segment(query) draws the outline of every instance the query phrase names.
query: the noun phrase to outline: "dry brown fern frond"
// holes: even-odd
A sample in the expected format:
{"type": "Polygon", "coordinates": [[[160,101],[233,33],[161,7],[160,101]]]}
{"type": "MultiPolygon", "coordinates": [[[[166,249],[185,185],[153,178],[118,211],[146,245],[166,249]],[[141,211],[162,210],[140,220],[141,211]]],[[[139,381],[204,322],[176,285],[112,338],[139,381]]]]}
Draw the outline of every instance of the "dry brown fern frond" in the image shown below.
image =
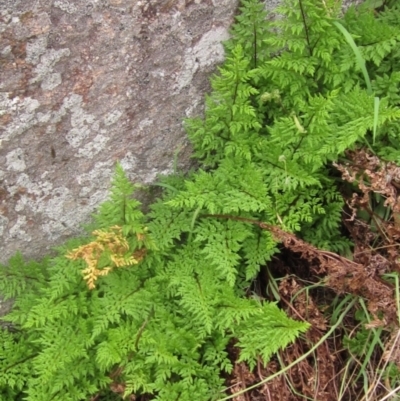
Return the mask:
{"type": "Polygon", "coordinates": [[[92,233],[97,239],[85,245],[83,245],[71,251],[67,255],[68,258],[73,260],[82,259],[86,262],[87,266],[82,272],[84,279],[87,283],[89,289],[94,289],[96,280],[101,276],[106,276],[113,268],[118,267],[131,266],[139,263],[143,258],[145,254],[144,250],[139,250],[129,255],[129,245],[122,233],[122,228],[118,226],[114,226],[106,230],[96,230],[92,233]],[[105,267],[99,268],[99,262],[101,257],[106,254],[111,265],[105,267]]]}

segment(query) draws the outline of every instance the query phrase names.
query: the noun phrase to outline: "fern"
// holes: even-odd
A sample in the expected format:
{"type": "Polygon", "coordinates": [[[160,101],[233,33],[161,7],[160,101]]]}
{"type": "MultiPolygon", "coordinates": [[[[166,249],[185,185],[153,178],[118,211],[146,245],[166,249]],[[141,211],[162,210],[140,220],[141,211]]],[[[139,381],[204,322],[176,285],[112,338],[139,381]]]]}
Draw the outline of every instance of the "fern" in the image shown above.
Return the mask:
{"type": "Polygon", "coordinates": [[[244,55],[242,46],[237,45],[227,59],[225,66],[220,69],[220,75],[215,77],[212,82],[214,93],[206,99],[206,120],[196,119],[186,121],[186,128],[189,136],[195,148],[195,156],[204,160],[205,165],[215,166],[222,155],[234,155],[250,160],[251,156],[249,145],[252,139],[257,140],[257,131],[262,127],[254,107],[251,103],[250,98],[259,92],[248,82],[255,76],[255,71],[250,69],[250,62],[244,55]]]}
{"type": "Polygon", "coordinates": [[[78,401],[96,397],[107,399],[144,395],[160,400],[197,401],[218,400],[224,382],[222,372],[231,373],[234,363],[227,346],[235,341],[239,350],[239,361],[246,361],[252,368],[260,357],[265,364],[273,354],[290,343],[307,330],[308,323],[291,320],[273,303],[246,297],[247,291],[260,270],[280,250],[277,241],[265,227],[276,225],[320,247],[346,253],[351,245],[341,234],[341,215],[344,202],[331,163],[344,156],[346,150],[364,146],[390,160],[399,160],[399,53],[398,49],[400,10],[396,7],[377,15],[364,8],[350,10],[341,21],[352,36],[367,62],[373,93],[367,89],[351,48],[333,22],[340,19],[338,1],[285,0],[279,10],[282,18],[269,23],[261,1],[243,0],[231,38],[226,44],[226,60],[212,80],[212,93],[207,97],[204,117],[187,120],[185,125],[197,159],[202,163],[198,171],[189,174],[164,177],[155,185],[165,189],[145,214],[134,196],[136,186],[130,183],[121,167],[117,165],[109,200],[102,204],[94,218],[91,234],[71,241],[58,249],[56,255],[39,262],[25,262],[20,254],[0,269],[0,290],[7,299],[15,298],[14,308],[1,320],[14,327],[14,331],[1,330],[0,395],[5,401],[23,399],[30,401],[78,401]],[[380,97],[378,119],[375,114],[374,99],[380,97]]]}
{"type": "Polygon", "coordinates": [[[251,368],[254,368],[257,362],[257,357],[261,356],[262,360],[268,361],[272,354],[271,349],[283,348],[293,341],[301,333],[307,330],[309,324],[289,319],[273,302],[260,306],[259,311],[259,320],[256,315],[253,319],[247,320],[238,327],[238,334],[239,342],[238,346],[242,349],[239,360],[248,362],[251,368]]]}
{"type": "MultiPolygon", "coordinates": [[[[163,210],[160,202],[154,209],[144,231],[144,217],[137,209],[132,212],[139,222],[122,216],[118,222],[135,228],[135,235],[128,229],[125,237],[121,237],[122,230],[101,231],[102,241],[113,249],[105,260],[108,264],[112,255],[120,248],[126,251],[125,245],[137,246],[145,244],[149,246],[138,263],[131,266],[127,258],[123,268],[114,269],[97,277],[96,285],[86,289],[82,269],[87,262],[66,255],[75,255],[93,245],[93,238],[89,237],[62,247],[59,254],[41,266],[48,278],[44,286],[34,287],[18,298],[13,310],[5,319],[18,327],[20,338],[8,333],[3,344],[10,350],[4,362],[15,366],[2,383],[2,395],[24,393],[27,400],[46,401],[54,399],[83,400],[96,393],[111,394],[110,390],[118,385],[124,395],[150,393],[162,400],[176,394],[183,400],[190,400],[194,391],[198,392],[198,400],[209,400],[217,397],[223,382],[219,375],[220,370],[229,371],[232,367],[225,349],[239,323],[248,321],[259,315],[258,304],[243,298],[243,289],[236,284],[236,276],[242,273],[244,262],[249,256],[244,247],[253,234],[254,227],[243,221],[203,219],[194,226],[192,242],[184,243],[181,236],[188,232],[190,212],[181,221],[173,218],[175,209],[162,217],[176,233],[160,249],[155,246],[162,235],[161,227],[167,227],[154,217],[157,210],[163,210]],[[15,376],[28,370],[36,374],[27,374],[16,382],[15,376]],[[137,239],[138,232],[147,237],[143,242],[137,239]]],[[[118,190],[125,194],[126,179],[118,168],[111,196],[116,196],[118,190]]],[[[268,238],[269,251],[259,250],[259,264],[269,258],[276,242],[268,238]]],[[[109,214],[108,204],[99,209],[101,225],[109,214]]],[[[92,252],[93,262],[101,263],[102,253],[92,252]]],[[[270,353],[287,343],[271,344],[270,353]]],[[[13,282],[10,281],[9,295],[15,295],[13,282]]],[[[95,237],[96,242],[101,245],[100,236],[95,237]]],[[[14,260],[22,263],[20,256],[14,260]]],[[[294,328],[293,339],[297,332],[294,328]]]]}

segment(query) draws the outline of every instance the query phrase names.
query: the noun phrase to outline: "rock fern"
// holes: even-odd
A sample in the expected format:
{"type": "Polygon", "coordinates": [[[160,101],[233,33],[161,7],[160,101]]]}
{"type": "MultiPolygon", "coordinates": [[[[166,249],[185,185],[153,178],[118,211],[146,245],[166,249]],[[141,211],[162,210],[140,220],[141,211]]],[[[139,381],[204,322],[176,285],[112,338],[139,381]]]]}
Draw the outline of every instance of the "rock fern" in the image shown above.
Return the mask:
{"type": "Polygon", "coordinates": [[[282,18],[268,23],[262,4],[255,0],[242,0],[241,11],[226,47],[226,60],[212,80],[212,93],[207,96],[204,117],[186,120],[186,129],[202,168],[193,173],[160,178],[164,193],[143,214],[140,203],[133,197],[135,188],[126,177],[121,167],[117,166],[109,200],[102,205],[94,219],[92,234],[72,240],[57,250],[57,255],[38,262],[26,262],[19,254],[0,270],[0,291],[7,298],[15,298],[13,310],[2,319],[10,327],[0,331],[0,399],[33,401],[107,399],[144,395],[159,400],[201,401],[219,400],[224,384],[222,372],[231,373],[234,361],[228,351],[234,342],[239,349],[239,361],[246,361],[252,368],[261,359],[265,364],[273,354],[296,339],[310,325],[289,318],[272,302],[249,296],[252,282],[279,248],[277,241],[267,228],[273,226],[292,232],[320,247],[345,253],[350,244],[341,234],[340,226],[343,201],[331,162],[344,157],[346,150],[364,146],[388,160],[399,160],[399,73],[400,8],[396,7],[375,14],[366,8],[350,9],[340,22],[351,33],[365,60],[371,79],[373,93],[367,88],[352,50],[336,24],[340,10],[336,0],[286,0],[278,11],[282,18]],[[379,97],[379,113],[376,119],[374,97],[379,97]]]}

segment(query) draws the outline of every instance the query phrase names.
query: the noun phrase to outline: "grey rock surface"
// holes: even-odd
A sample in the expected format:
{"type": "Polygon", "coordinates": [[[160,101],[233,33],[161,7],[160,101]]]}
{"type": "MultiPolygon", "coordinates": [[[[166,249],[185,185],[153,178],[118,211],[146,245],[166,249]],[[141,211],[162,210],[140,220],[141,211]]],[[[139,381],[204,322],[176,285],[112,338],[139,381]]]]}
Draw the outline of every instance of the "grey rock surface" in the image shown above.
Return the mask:
{"type": "Polygon", "coordinates": [[[133,181],[145,183],[153,182],[157,174],[170,173],[175,151],[180,148],[179,161],[184,167],[189,164],[190,150],[182,126],[182,118],[200,113],[210,73],[223,59],[222,40],[227,39],[237,0],[9,0],[0,2],[0,259],[3,263],[19,249],[28,257],[38,257],[67,238],[80,232],[81,224],[88,221],[92,212],[106,197],[116,162],[120,161],[133,181]]]}
{"type": "MultiPolygon", "coordinates": [[[[39,257],[64,240],[81,232],[81,225],[89,220],[92,212],[106,198],[115,164],[119,160],[133,181],[151,183],[157,175],[171,172],[174,153],[180,148],[179,161],[182,166],[189,166],[190,149],[182,127],[183,118],[201,113],[204,94],[209,88],[209,76],[224,56],[221,41],[226,39],[238,1],[232,0],[0,0],[0,262],[4,262],[19,249],[28,257],[39,257]]],[[[274,9],[278,0],[267,0],[267,6],[274,9]]]]}

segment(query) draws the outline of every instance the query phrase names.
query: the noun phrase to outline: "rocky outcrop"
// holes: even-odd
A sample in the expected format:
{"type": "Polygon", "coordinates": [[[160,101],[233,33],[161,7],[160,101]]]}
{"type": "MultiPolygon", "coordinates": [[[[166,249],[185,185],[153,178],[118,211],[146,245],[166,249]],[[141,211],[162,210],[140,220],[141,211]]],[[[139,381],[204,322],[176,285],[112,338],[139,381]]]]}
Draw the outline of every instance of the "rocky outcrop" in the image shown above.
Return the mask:
{"type": "Polygon", "coordinates": [[[237,4],[236,0],[40,0],[30,2],[23,0],[0,1],[0,241],[1,245],[0,260],[4,263],[17,249],[30,257],[37,257],[65,239],[80,232],[81,224],[87,221],[98,204],[106,198],[115,164],[120,161],[132,180],[147,183],[153,181],[157,175],[171,172],[174,153],[179,149],[179,162],[187,167],[190,153],[182,126],[183,118],[200,112],[210,73],[223,58],[222,40],[228,38],[228,30],[237,4]]]}

